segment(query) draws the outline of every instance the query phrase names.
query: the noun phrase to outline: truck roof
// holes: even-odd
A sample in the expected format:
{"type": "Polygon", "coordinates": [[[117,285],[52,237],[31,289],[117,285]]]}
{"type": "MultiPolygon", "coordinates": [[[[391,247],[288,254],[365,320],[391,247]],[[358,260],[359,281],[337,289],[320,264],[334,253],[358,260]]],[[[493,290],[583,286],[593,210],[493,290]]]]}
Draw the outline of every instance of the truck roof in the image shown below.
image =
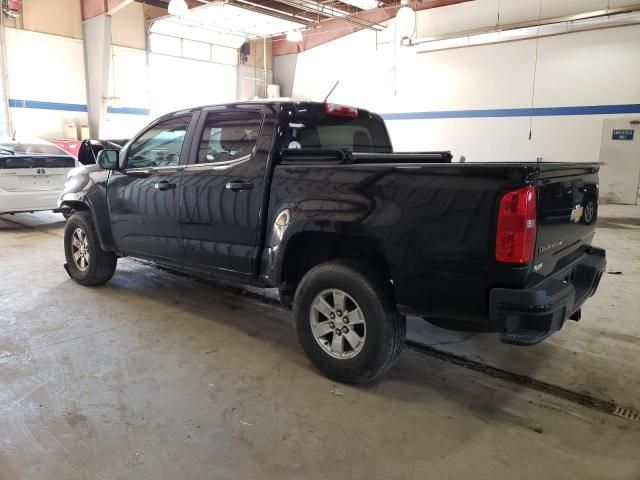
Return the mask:
{"type": "MultiPolygon", "coordinates": [[[[319,106],[330,102],[304,101],[298,101],[286,98],[279,98],[275,99],[261,99],[213,104],[209,104],[170,112],[158,117],[158,120],[171,117],[177,115],[185,115],[183,114],[199,111],[205,108],[225,106],[232,107],[247,105],[251,105],[272,106],[276,108],[283,105],[300,106],[319,106]]],[[[366,109],[354,106],[360,112],[380,117],[379,115],[366,109]]]]}

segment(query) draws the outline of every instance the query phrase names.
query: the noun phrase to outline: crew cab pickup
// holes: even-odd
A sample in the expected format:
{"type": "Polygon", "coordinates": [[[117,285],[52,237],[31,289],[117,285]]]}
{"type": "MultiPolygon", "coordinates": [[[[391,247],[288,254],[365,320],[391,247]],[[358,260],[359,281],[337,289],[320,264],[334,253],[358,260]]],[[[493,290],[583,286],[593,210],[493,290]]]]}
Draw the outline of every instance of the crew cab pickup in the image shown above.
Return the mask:
{"type": "Polygon", "coordinates": [[[534,345],[561,328],[567,319],[579,320],[583,303],[595,292],[605,267],[605,251],[591,245],[598,206],[598,164],[586,163],[454,163],[449,152],[394,153],[385,124],[379,115],[351,107],[324,103],[267,101],[238,103],[185,110],[160,117],[119,150],[106,148],[99,153],[97,165],[77,168],[69,176],[58,206],[73,213],[66,226],[64,240],[67,273],[82,285],[100,285],[113,277],[118,257],[135,256],[196,275],[215,276],[260,286],[278,287],[283,304],[292,305],[298,341],[315,365],[329,377],[346,382],[367,382],[391,367],[405,343],[405,315],[416,315],[445,328],[496,332],[505,343],[534,345]]]}

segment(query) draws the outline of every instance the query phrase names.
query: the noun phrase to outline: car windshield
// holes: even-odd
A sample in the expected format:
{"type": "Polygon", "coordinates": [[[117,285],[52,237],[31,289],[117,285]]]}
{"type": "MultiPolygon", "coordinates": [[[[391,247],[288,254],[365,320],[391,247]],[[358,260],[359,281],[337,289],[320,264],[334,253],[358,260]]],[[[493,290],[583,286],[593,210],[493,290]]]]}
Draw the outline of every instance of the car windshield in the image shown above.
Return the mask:
{"type": "Polygon", "coordinates": [[[66,152],[53,144],[29,142],[24,143],[20,142],[0,142],[0,156],[11,155],[68,155],[66,152]]]}

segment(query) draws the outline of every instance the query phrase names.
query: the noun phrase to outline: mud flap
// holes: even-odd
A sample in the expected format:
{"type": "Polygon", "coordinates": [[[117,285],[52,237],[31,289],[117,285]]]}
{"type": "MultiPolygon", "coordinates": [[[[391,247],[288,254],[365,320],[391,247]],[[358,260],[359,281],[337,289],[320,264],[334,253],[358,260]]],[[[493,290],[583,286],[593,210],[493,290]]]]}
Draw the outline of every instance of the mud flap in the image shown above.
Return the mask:
{"type": "Polygon", "coordinates": [[[73,278],[70,272],[69,267],[67,263],[66,263],[63,265],[64,269],[71,279],[73,280],[73,278]]]}

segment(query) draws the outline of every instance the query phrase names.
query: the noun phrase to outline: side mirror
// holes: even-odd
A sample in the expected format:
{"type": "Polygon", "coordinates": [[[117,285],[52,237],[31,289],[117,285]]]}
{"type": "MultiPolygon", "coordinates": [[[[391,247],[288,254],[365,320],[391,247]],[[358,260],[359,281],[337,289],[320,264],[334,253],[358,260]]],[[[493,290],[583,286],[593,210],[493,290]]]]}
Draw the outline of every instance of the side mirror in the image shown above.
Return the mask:
{"type": "Polygon", "coordinates": [[[97,159],[97,163],[102,169],[109,170],[116,170],[118,167],[119,151],[112,149],[102,149],[98,154],[97,159]]]}

